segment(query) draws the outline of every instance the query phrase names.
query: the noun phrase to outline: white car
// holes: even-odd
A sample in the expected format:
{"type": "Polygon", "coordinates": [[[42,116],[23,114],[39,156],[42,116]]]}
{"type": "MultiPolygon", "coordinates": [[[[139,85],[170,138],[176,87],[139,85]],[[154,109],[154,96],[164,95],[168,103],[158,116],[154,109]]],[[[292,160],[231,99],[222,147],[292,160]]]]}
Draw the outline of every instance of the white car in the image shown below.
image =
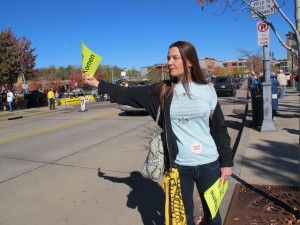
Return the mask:
{"type": "Polygon", "coordinates": [[[119,109],[126,113],[128,115],[130,115],[134,113],[135,112],[139,112],[146,113],[146,110],[143,108],[138,108],[132,107],[128,105],[119,105],[119,109]]]}

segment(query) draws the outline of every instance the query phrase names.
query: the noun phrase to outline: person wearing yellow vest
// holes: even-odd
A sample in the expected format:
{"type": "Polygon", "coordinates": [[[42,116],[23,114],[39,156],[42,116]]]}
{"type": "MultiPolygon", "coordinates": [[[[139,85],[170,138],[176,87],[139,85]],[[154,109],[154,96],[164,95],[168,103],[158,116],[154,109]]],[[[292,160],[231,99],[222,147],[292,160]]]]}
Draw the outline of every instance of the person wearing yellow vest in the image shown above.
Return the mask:
{"type": "Polygon", "coordinates": [[[54,102],[55,98],[54,93],[52,88],[51,88],[47,95],[48,99],[50,104],[49,103],[50,107],[50,110],[54,109],[54,102]]]}
{"type": "Polygon", "coordinates": [[[124,79],[123,79],[120,85],[126,87],[128,87],[129,86],[126,80],[124,79]]]}

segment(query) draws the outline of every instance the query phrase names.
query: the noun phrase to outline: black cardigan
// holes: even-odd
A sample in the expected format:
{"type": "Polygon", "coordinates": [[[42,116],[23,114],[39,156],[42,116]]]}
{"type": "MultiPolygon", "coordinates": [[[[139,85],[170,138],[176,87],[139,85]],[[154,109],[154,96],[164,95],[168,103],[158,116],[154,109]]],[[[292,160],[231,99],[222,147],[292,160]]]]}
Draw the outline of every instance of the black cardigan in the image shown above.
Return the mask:
{"type": "MultiPolygon", "coordinates": [[[[117,103],[139,108],[144,108],[155,121],[159,104],[157,94],[157,90],[162,84],[156,84],[143,86],[129,87],[125,87],[118,85],[111,84],[101,80],[98,86],[98,93],[105,93],[109,94],[110,98],[117,103]]],[[[232,151],[230,144],[231,140],[227,130],[227,126],[225,122],[224,115],[218,102],[211,119],[210,122],[210,132],[216,144],[219,155],[219,159],[221,167],[233,167],[232,151]]],[[[159,124],[163,129],[162,137],[165,153],[166,170],[169,170],[174,167],[174,162],[178,153],[178,148],[175,135],[172,129],[170,115],[170,108],[172,100],[172,96],[165,98],[165,103],[159,120],[159,124]]]]}

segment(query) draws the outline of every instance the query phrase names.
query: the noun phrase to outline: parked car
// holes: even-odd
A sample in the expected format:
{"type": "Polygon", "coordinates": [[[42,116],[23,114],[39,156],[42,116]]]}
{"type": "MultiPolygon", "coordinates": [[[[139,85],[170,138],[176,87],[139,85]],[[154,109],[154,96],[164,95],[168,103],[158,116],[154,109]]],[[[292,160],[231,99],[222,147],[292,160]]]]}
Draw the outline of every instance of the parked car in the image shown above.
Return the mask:
{"type": "Polygon", "coordinates": [[[242,85],[242,81],[241,78],[234,78],[234,83],[236,87],[236,89],[240,89],[242,85]]]}
{"type": "Polygon", "coordinates": [[[97,92],[94,97],[97,102],[106,101],[110,101],[111,99],[109,95],[107,94],[100,94],[100,96],[97,92]]]}
{"type": "Polygon", "coordinates": [[[214,80],[214,85],[217,95],[222,95],[222,94],[226,95],[228,94],[232,96],[235,96],[236,94],[236,86],[234,82],[234,79],[230,76],[219,76],[221,77],[216,77],[214,80]]]}
{"type": "MultiPolygon", "coordinates": [[[[119,109],[126,113],[127,115],[131,115],[136,112],[139,113],[145,113],[146,115],[147,111],[143,108],[138,108],[132,107],[128,105],[119,105],[119,109]]],[[[142,86],[147,85],[148,83],[148,81],[141,81],[136,83],[133,85],[142,86]]],[[[111,101],[113,101],[112,98],[111,101]]]]}
{"type": "Polygon", "coordinates": [[[138,108],[132,107],[128,105],[119,105],[119,109],[126,113],[127,115],[131,115],[136,112],[140,112],[144,113],[148,112],[143,108],[138,108]]]}

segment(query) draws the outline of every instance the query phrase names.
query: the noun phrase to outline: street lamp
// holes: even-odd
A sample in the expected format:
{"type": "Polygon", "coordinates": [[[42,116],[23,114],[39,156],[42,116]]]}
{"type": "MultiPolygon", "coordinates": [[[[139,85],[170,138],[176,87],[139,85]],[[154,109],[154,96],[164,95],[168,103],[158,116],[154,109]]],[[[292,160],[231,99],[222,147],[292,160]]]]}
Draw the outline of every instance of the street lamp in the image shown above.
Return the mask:
{"type": "Polygon", "coordinates": [[[27,85],[25,75],[23,71],[23,67],[21,67],[22,78],[23,80],[22,88],[25,89],[25,93],[29,92],[28,91],[28,83],[27,85]]]}
{"type": "Polygon", "coordinates": [[[123,72],[122,70],[121,75],[124,79],[126,75],[126,72],[124,71],[123,72]]]}

